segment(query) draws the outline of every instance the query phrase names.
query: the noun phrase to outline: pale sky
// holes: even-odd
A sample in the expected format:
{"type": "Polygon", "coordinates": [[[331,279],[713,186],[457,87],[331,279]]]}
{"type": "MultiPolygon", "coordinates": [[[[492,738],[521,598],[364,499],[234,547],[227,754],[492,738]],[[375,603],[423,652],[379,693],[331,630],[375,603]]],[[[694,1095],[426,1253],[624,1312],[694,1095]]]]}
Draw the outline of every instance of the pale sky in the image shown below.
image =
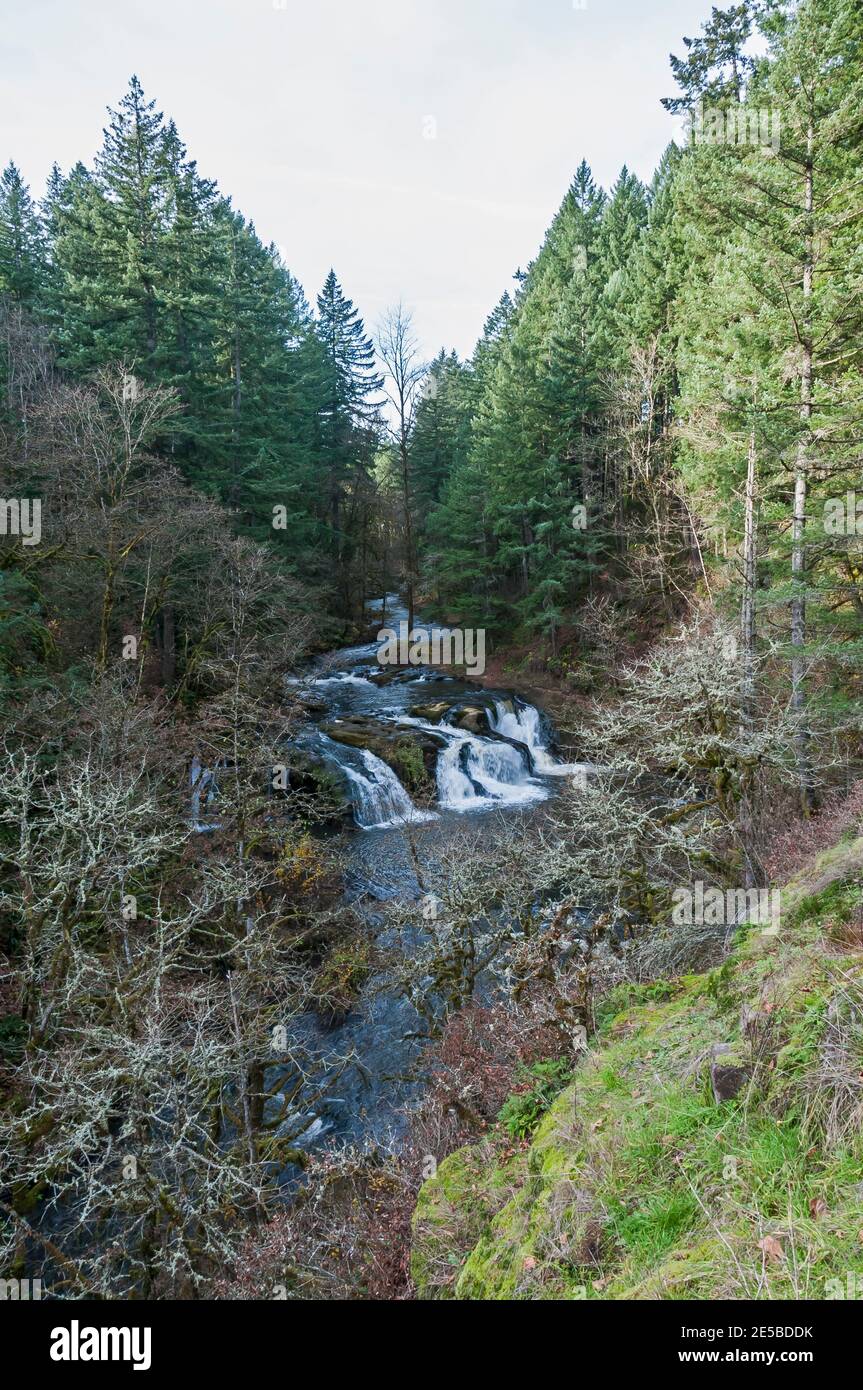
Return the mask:
{"type": "Polygon", "coordinates": [[[698,35],[711,0],[585,0],[513,0],[5,0],[0,74],[1,160],[14,159],[37,197],[54,159],[66,171],[77,158],[89,165],[101,141],[106,105],[116,105],[134,71],[166,116],[172,116],[201,172],[215,179],[267,241],[274,240],[312,303],[331,264],[371,330],[384,307],[401,299],[412,309],[422,348],[430,358],[442,345],[467,355],[514,271],[532,258],[582,156],[588,159],[598,182],[608,188],[624,162],[647,180],[676,127],[658,100],[674,93],[667,53],[683,54],[682,37],[698,35]]]}

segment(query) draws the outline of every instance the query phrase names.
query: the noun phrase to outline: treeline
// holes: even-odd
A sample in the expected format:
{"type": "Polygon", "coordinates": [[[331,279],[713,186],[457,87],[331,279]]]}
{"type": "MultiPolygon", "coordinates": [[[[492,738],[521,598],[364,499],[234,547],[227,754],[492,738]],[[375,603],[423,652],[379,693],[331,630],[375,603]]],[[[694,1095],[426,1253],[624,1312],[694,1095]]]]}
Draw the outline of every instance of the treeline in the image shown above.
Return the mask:
{"type": "Polygon", "coordinates": [[[305,715],[298,690],[284,676],[357,622],[381,527],[372,503],[381,437],[373,349],[359,315],[331,273],[312,313],[275,252],[188,159],[173,125],[162,120],[133,78],[93,167],[54,175],[39,206],[11,164],[0,180],[0,1213],[0,1267],[6,1277],[38,1273],[56,1296],[195,1295],[224,1269],[238,1243],[279,1200],[279,1174],[307,1159],[301,1148],[321,1074],[336,1076],[345,1059],[308,1056],[292,1020],[348,1007],[344,974],[327,968],[332,953],[348,958],[360,925],[342,899],[338,864],[314,829],[339,821],[339,803],[325,769],[300,756],[291,739],[305,715]]]}
{"type": "Polygon", "coordinates": [[[173,122],[162,117],[135,77],[110,121],[92,168],[79,163],[66,175],[55,167],[38,205],[13,162],[0,179],[0,298],[3,304],[4,412],[9,450],[21,459],[23,423],[34,384],[32,345],[37,336],[55,374],[70,383],[88,381],[103,367],[121,365],[145,387],[171,388],[179,405],[151,442],[153,452],[170,463],[196,490],[226,506],[236,532],[270,543],[280,564],[322,595],[318,610],[348,622],[359,615],[377,549],[374,467],[382,436],[378,407],[381,381],[363,321],[331,271],[311,312],[300,286],[283,264],[275,245],[264,245],[251,224],[190,159],[173,122]]]}
{"type": "MultiPolygon", "coordinates": [[[[863,13],[853,0],[806,0],[798,5],[745,3],[717,10],[672,68],[680,91],[664,105],[688,119],[689,137],[669,147],[648,187],[625,168],[607,195],[581,163],[538,255],[500,302],[468,363],[440,355],[419,408],[413,442],[416,507],[427,585],[452,617],[491,627],[505,640],[544,646],[547,661],[575,674],[593,639],[613,650],[623,632],[643,640],[700,594],[743,616],[741,639],[748,656],[762,638],[785,645],[794,705],[802,710],[808,688],[843,699],[858,692],[863,598],[853,490],[860,487],[861,353],[863,349],[863,155],[863,13]],[[752,57],[752,37],[767,41],[764,57],[752,57]]],[[[805,783],[806,735],[801,735],[800,760],[805,783]]]]}

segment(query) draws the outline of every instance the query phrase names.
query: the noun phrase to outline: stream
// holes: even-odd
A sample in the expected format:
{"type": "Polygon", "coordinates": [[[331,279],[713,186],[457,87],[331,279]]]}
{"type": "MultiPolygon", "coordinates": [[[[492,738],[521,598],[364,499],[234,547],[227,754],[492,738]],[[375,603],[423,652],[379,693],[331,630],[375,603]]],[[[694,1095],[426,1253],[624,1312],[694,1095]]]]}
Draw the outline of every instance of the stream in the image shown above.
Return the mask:
{"type": "MultiPolygon", "coordinates": [[[[562,780],[585,765],[567,763],[560,754],[550,721],[540,710],[506,690],[491,689],[431,667],[381,668],[376,659],[378,644],[373,642],[334,653],[294,681],[311,716],[294,740],[338,777],[351,805],[354,827],[339,835],[338,854],[345,867],[346,895],[386,949],[389,938],[380,905],[390,898],[420,896],[405,831],[416,826],[420,860],[431,863],[437,849],[470,818],[494,836],[497,817],[534,816],[561,788],[562,780]],[[423,738],[433,795],[419,804],[387,761],[362,744],[362,739],[393,738],[401,734],[423,738]]],[[[426,1043],[423,1021],[408,1001],[379,976],[369,979],[354,1010],[331,1026],[310,1013],[292,1024],[293,1037],[306,1055],[310,1091],[317,1076],[336,1074],[332,1086],[305,1112],[294,1112],[282,1128],[306,1126],[296,1145],[303,1149],[334,1145],[383,1146],[399,1138],[405,1106],[422,1085],[417,1062],[426,1043]]],[[[408,616],[395,595],[386,597],[384,625],[394,626],[408,616]]]]}

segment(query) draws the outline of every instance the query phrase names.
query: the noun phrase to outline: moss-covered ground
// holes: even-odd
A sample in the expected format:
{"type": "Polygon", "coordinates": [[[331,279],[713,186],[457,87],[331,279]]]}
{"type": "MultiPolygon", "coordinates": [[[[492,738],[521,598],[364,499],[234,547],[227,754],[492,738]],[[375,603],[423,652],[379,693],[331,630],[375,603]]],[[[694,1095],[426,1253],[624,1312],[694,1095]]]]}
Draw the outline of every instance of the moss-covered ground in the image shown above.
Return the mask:
{"type": "Polygon", "coordinates": [[[502,1123],[489,1137],[448,1157],[421,1190],[414,1218],[412,1273],[420,1298],[499,1299],[821,1299],[863,1292],[863,919],[863,840],[845,840],[784,888],[779,934],[743,927],[733,953],[719,970],[643,986],[624,986],[605,1000],[591,1047],[528,1141],[515,1141],[502,1123]],[[750,1078],[735,1098],[717,1103],[710,1085],[710,1058],[715,1044],[730,1046],[750,1078]]]}

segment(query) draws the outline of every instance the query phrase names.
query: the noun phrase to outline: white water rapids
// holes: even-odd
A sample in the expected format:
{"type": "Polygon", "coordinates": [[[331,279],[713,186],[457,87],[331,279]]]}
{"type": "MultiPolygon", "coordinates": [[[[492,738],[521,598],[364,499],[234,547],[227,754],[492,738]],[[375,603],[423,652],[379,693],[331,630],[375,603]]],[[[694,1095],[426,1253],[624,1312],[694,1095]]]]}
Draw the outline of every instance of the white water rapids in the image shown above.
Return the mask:
{"type": "Polygon", "coordinates": [[[394,771],[382,760],[368,750],[361,748],[358,752],[364,766],[363,771],[344,762],[343,768],[354,788],[354,818],[362,829],[384,829],[406,824],[426,822],[436,818],[433,813],[421,811],[416,807],[394,771]]]}
{"type": "Polygon", "coordinates": [[[579,770],[586,765],[561,763],[550,754],[542,730],[542,723],[540,713],[533,705],[523,704],[509,708],[503,700],[494,700],[493,711],[489,709],[489,724],[494,731],[525,744],[530,751],[535,770],[545,775],[564,776],[579,770]]]}
{"type": "MultiPolygon", "coordinates": [[[[462,813],[523,806],[553,795],[551,780],[586,771],[588,765],[560,762],[551,750],[551,727],[536,707],[504,692],[489,692],[433,667],[419,666],[394,678],[380,669],[375,642],[336,653],[340,666],[324,663],[304,677],[288,677],[289,684],[308,687],[314,718],[301,734],[303,747],[320,757],[346,788],[356,826],[364,830],[380,830],[438,819],[434,811],[419,808],[393,768],[354,737],[340,741],[336,726],[344,720],[361,731],[364,719],[389,731],[408,726],[431,736],[438,749],[434,766],[437,810],[462,813]],[[444,710],[431,721],[413,710],[429,700],[432,686],[444,710]]],[[[217,791],[215,775],[196,761],[192,769],[192,820],[197,831],[219,828],[213,820],[217,791]]],[[[395,596],[389,595],[386,606],[392,622],[405,615],[395,596]]],[[[429,767],[433,756],[426,737],[423,754],[429,767]]]]}

